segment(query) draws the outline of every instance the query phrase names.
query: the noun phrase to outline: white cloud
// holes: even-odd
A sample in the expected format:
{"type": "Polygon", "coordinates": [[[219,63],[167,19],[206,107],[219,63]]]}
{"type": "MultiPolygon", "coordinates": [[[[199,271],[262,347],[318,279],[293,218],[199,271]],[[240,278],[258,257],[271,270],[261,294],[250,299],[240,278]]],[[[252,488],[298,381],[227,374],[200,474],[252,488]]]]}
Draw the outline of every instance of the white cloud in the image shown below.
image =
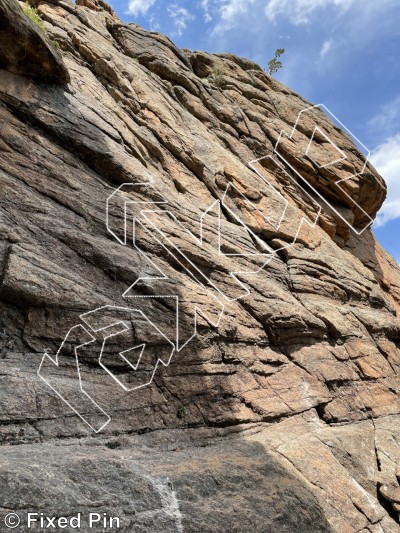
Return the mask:
{"type": "Polygon", "coordinates": [[[317,9],[329,7],[333,7],[337,8],[342,12],[348,9],[356,0],[269,0],[265,8],[265,13],[270,20],[274,21],[278,16],[282,15],[289,19],[295,25],[310,23],[310,17],[317,9]]]}
{"type": "Polygon", "coordinates": [[[384,138],[385,135],[391,135],[398,127],[400,120],[400,95],[390,102],[382,106],[378,114],[373,117],[368,123],[371,130],[376,130],[376,133],[381,135],[384,138]]]}
{"type": "Polygon", "coordinates": [[[212,21],[213,19],[213,17],[211,13],[211,9],[210,0],[201,0],[200,5],[204,12],[204,19],[205,23],[208,23],[212,21]]]}
{"type": "Polygon", "coordinates": [[[155,4],[156,0],[130,0],[129,3],[128,8],[128,12],[133,15],[136,16],[140,15],[145,15],[154,4],[155,4]]]}
{"type": "Polygon", "coordinates": [[[400,132],[389,138],[382,144],[377,147],[371,154],[371,162],[382,176],[386,182],[388,189],[388,197],[378,214],[375,224],[378,227],[382,227],[389,221],[400,217],[400,132]]]}
{"type": "Polygon", "coordinates": [[[329,40],[323,42],[320,52],[320,57],[322,58],[330,51],[331,51],[334,45],[334,41],[333,39],[329,39],[329,40]]]}
{"type": "MultiPolygon", "coordinates": [[[[256,19],[260,19],[262,13],[271,21],[275,21],[280,15],[296,25],[310,23],[312,15],[324,10],[334,10],[336,15],[340,16],[352,7],[357,8],[352,21],[353,25],[357,23],[361,27],[366,24],[367,20],[373,20],[376,25],[376,11],[387,13],[387,8],[399,1],[397,0],[353,0],[197,0],[197,5],[202,9],[206,23],[216,20],[212,35],[220,35],[235,28],[240,27],[249,21],[249,15],[254,14],[256,19]]],[[[370,33],[364,29],[363,35],[370,33]]],[[[351,34],[353,27],[347,31],[351,34]]],[[[333,16],[330,11],[327,16],[333,16]]]]}
{"type": "Polygon", "coordinates": [[[186,29],[189,22],[195,19],[195,16],[189,12],[185,7],[179,6],[176,2],[168,6],[167,10],[170,17],[173,21],[175,25],[176,31],[172,36],[181,36],[186,29]]]}
{"type": "Polygon", "coordinates": [[[236,27],[238,23],[242,21],[242,17],[248,13],[257,0],[218,0],[218,9],[219,21],[213,30],[213,34],[220,34],[226,31],[228,31],[236,27]]]}
{"type": "Polygon", "coordinates": [[[159,32],[161,29],[161,25],[156,15],[152,14],[150,14],[148,18],[148,19],[150,26],[150,31],[157,32],[159,32]]]}

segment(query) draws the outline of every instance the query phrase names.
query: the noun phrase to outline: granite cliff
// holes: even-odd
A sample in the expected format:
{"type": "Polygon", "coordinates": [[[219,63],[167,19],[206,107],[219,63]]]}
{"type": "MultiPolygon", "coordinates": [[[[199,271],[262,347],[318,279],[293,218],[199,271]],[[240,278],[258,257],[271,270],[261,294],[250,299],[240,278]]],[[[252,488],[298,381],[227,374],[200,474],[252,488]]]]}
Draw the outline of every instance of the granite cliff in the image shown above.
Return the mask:
{"type": "MultiPolygon", "coordinates": [[[[383,533],[400,532],[400,399],[400,273],[397,263],[378,245],[370,226],[386,195],[385,183],[366,158],[357,140],[322,106],[314,106],[269,76],[254,62],[228,54],[212,54],[178,49],[167,37],[120,21],[104,1],[86,0],[74,4],[66,0],[30,1],[44,20],[46,34],[27,18],[16,0],[0,0],[0,506],[3,513],[16,512],[24,523],[26,509],[60,517],[97,509],[121,517],[121,532],[292,532],[383,533]]],[[[8,531],[1,518],[0,531],[8,531]]]]}

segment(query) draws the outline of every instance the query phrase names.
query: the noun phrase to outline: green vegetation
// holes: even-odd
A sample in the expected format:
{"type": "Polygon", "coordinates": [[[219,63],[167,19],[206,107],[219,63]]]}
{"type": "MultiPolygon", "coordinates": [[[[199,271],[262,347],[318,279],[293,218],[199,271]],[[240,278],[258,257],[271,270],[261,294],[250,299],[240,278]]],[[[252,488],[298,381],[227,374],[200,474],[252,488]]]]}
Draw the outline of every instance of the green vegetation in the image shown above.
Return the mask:
{"type": "Polygon", "coordinates": [[[212,72],[210,79],[212,85],[218,88],[222,88],[224,81],[223,77],[224,73],[222,69],[219,67],[215,67],[212,72]]]}
{"type": "Polygon", "coordinates": [[[132,52],[129,56],[133,61],[139,63],[139,60],[137,54],[133,53],[132,52]]]}
{"type": "Polygon", "coordinates": [[[37,9],[32,7],[27,1],[23,6],[23,9],[25,14],[31,21],[35,23],[44,34],[47,35],[47,32],[43,21],[37,9]]]}
{"type": "MultiPolygon", "coordinates": [[[[48,34],[43,21],[40,14],[37,9],[31,6],[27,1],[23,6],[23,10],[25,14],[31,21],[35,23],[43,34],[48,38],[48,34]]],[[[50,41],[53,46],[58,54],[60,55],[61,48],[59,42],[51,39],[50,41]]]]}
{"type": "Polygon", "coordinates": [[[183,405],[182,405],[178,408],[177,413],[177,418],[181,420],[182,420],[184,425],[186,424],[187,412],[187,408],[183,405]]]}
{"type": "Polygon", "coordinates": [[[281,69],[283,65],[282,66],[282,62],[278,59],[285,53],[285,48],[278,48],[275,52],[274,58],[269,61],[268,62],[268,74],[271,75],[275,73],[281,69]]]}

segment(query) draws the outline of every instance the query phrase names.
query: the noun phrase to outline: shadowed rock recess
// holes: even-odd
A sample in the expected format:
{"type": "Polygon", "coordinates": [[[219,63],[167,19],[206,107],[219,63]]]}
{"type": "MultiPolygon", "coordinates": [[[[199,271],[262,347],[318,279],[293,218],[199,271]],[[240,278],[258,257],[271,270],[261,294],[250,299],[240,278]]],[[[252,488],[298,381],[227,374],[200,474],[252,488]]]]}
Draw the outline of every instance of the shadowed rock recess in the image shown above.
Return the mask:
{"type": "MultiPolygon", "coordinates": [[[[28,20],[15,0],[0,0],[0,445],[0,513],[16,512],[24,525],[26,510],[62,517],[92,511],[107,512],[121,519],[121,532],[296,532],[379,533],[399,532],[400,494],[400,380],[400,271],[395,261],[380,247],[368,226],[387,195],[384,183],[350,137],[318,107],[303,113],[311,104],[269,76],[254,62],[227,54],[216,55],[177,49],[167,37],[118,20],[104,2],[34,1],[46,27],[46,35],[28,20]],[[159,364],[151,384],[138,388],[150,380],[158,358],[167,363],[178,330],[180,344],[167,367],[159,364]]],[[[7,531],[1,515],[0,531],[7,531]]]]}

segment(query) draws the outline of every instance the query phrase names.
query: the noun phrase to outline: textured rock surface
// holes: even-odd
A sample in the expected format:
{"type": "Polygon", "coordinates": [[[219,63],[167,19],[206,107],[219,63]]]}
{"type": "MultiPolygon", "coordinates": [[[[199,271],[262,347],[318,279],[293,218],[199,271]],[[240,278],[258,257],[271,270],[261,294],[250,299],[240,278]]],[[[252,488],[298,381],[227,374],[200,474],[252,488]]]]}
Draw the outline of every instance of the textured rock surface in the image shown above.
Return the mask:
{"type": "MultiPolygon", "coordinates": [[[[265,74],[256,64],[237,57],[179,50],[165,37],[119,21],[98,1],[93,9],[59,0],[36,3],[52,39],[58,40],[71,82],[67,87],[34,82],[36,73],[11,60],[6,48],[0,48],[0,260],[0,422],[1,462],[0,507],[18,512],[33,506],[54,515],[97,507],[121,515],[125,531],[195,531],[397,532],[400,507],[399,460],[400,272],[394,260],[378,245],[370,228],[358,235],[344,222],[362,230],[375,215],[386,195],[382,179],[366,161],[349,136],[337,128],[319,108],[302,115],[295,137],[290,135],[300,113],[311,104],[265,74]],[[149,327],[135,309],[142,311],[170,340],[174,334],[176,310],[169,296],[178,294],[182,303],[180,331],[183,340],[193,335],[194,303],[207,317],[198,316],[197,336],[172,358],[170,366],[158,369],[151,385],[128,392],[98,363],[103,336],[78,351],[83,387],[112,420],[97,436],[37,375],[44,351],[55,355],[70,328],[82,323],[80,315],[108,305],[126,309],[108,311],[112,318],[134,324],[133,333],[105,343],[104,363],[127,389],[148,381],[157,356],[165,358],[170,347],[163,336],[152,336],[142,366],[133,372],[117,354],[150,339],[149,327]],[[136,202],[168,201],[136,227],[136,247],[113,239],[105,224],[107,198],[123,183],[137,184],[110,204],[110,225],[121,240],[124,234],[124,201],[132,223],[136,202]],[[202,247],[179,224],[199,235],[201,216],[228,191],[221,212],[221,250],[219,254],[215,210],[205,218],[202,247]],[[347,159],[328,165],[336,157],[327,136],[347,159]],[[218,324],[220,290],[226,295],[224,312],[218,324]],[[170,252],[174,245],[186,254],[185,262],[170,252]],[[166,279],[134,281],[160,272],[166,279]],[[281,159],[273,154],[279,138],[281,159]],[[165,232],[155,240],[155,225],[165,232]],[[207,289],[195,280],[208,278],[207,289]],[[165,297],[130,299],[139,295],[165,297]],[[305,158],[305,146],[315,136],[305,158]],[[239,272],[240,285],[230,272],[239,272]],[[305,178],[296,180],[295,169],[305,178]]],[[[54,388],[97,425],[99,414],[79,390],[74,347],[88,340],[75,328],[62,351],[59,368],[47,358],[43,371],[54,388]]],[[[93,314],[93,329],[110,324],[109,316],[93,314]]],[[[15,28],[27,24],[21,12],[14,20],[15,28]]]]}
{"type": "MultiPolygon", "coordinates": [[[[36,509],[53,509],[57,516],[74,516],[82,512],[82,526],[88,523],[83,519],[97,508],[121,519],[121,531],[160,531],[173,532],[224,531],[241,532],[247,528],[253,531],[309,532],[324,533],[330,531],[330,527],[310,489],[284,466],[266,452],[263,446],[255,442],[244,443],[233,437],[228,450],[220,439],[204,448],[194,447],[190,438],[178,443],[176,432],[170,432],[170,443],[163,439],[142,437],[108,441],[101,447],[92,442],[74,443],[62,450],[57,446],[46,444],[41,446],[39,455],[32,461],[29,447],[23,445],[6,449],[2,456],[0,477],[5,485],[10,477],[14,478],[6,498],[6,507],[12,507],[23,518],[23,509],[20,503],[23,494],[25,507],[36,509]],[[64,457],[60,463],[60,452],[64,457]]],[[[199,443],[197,432],[188,430],[189,435],[199,443]]]]}
{"type": "Polygon", "coordinates": [[[6,69],[18,74],[31,76],[40,80],[64,84],[70,81],[69,75],[57,50],[43,34],[36,24],[25,16],[21,8],[15,0],[2,0],[0,4],[0,47],[1,51],[0,68],[6,69]]]}

